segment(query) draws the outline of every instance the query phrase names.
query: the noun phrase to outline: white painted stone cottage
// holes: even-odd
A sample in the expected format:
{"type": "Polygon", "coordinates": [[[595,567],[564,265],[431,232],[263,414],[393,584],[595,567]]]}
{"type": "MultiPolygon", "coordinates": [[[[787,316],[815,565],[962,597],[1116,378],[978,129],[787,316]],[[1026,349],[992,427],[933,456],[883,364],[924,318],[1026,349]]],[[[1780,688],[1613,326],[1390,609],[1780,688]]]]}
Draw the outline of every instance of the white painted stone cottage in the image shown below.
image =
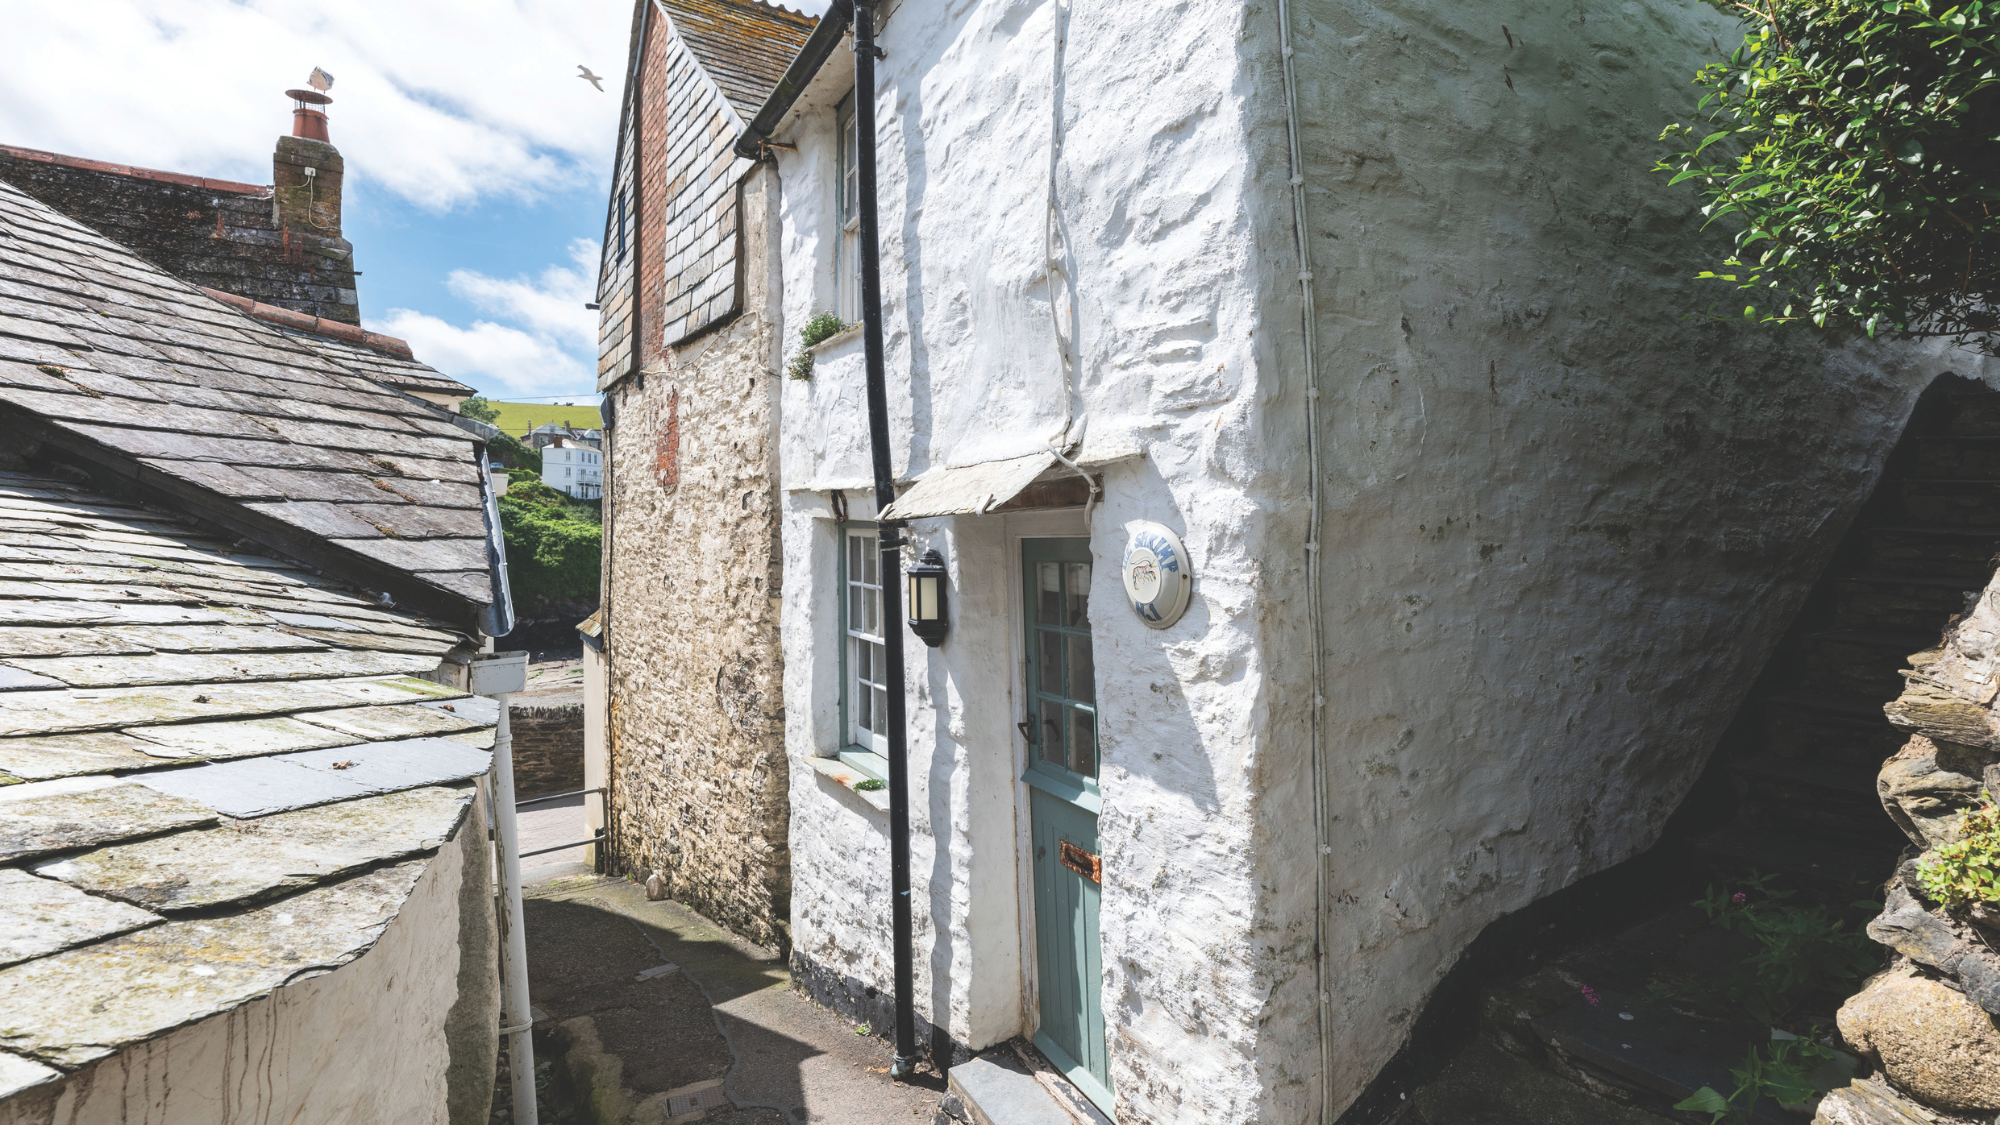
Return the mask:
{"type": "MultiPolygon", "coordinates": [[[[766,502],[782,549],[782,712],[783,760],[745,776],[788,779],[787,935],[795,972],[812,994],[886,1029],[892,971],[879,655],[872,558],[874,523],[860,333],[848,330],[813,346],[810,376],[777,383],[816,313],[856,320],[853,101],[877,105],[884,334],[906,564],[935,549],[947,567],[950,634],[936,649],[912,644],[908,684],[919,1013],[941,1058],[1027,1035],[1102,1109],[1124,1122],[1333,1121],[1397,1051],[1432,989],[1487,923],[1648,848],[1683,797],[1872,485],[1919,392],[1940,374],[1981,372],[1917,349],[1737,330],[1687,317],[1717,296],[1690,279],[1710,256],[1692,198],[1650,172],[1660,128],[1692,103],[1688,78],[1732,27],[1705,6],[1673,0],[1515,10],[1421,0],[1083,4],[996,0],[881,6],[877,88],[856,92],[840,0],[764,103],[776,126],[737,145],[733,221],[699,260],[729,282],[710,311],[632,280],[621,185],[606,276],[611,526],[606,632],[613,714],[621,703],[619,608],[653,572],[616,560],[624,490],[696,471],[686,436],[699,427],[743,499],[716,507],[750,544],[766,502]],[[1126,604],[1126,550],[1153,523],[1179,536],[1193,572],[1186,616],[1154,629],[1126,604]],[[629,341],[661,333],[630,301],[664,310],[673,346],[635,354],[629,341]],[[682,385],[743,388],[693,403],[682,385]]],[[[750,570],[711,550],[687,572],[748,587],[750,570]]],[[[678,206],[659,235],[672,272],[687,260],[678,206]]],[[[636,270],[652,259],[640,211],[636,270]]]]}

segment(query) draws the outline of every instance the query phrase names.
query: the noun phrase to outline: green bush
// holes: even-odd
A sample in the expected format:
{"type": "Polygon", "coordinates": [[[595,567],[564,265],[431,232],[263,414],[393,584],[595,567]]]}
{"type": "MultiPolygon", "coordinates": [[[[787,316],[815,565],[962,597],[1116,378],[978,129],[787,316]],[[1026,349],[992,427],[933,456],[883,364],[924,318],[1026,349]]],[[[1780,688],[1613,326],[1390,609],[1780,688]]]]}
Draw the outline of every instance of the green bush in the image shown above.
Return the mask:
{"type": "Polygon", "coordinates": [[[492,450],[510,460],[515,469],[530,472],[538,478],[543,469],[543,461],[540,451],[528,447],[509,435],[502,433],[490,445],[492,450]]]}
{"type": "Polygon", "coordinates": [[[464,417],[489,424],[495,424],[499,416],[498,410],[482,395],[475,395],[461,402],[458,409],[459,414],[464,417]]]}
{"type": "Polygon", "coordinates": [[[568,516],[567,497],[538,481],[511,490],[498,501],[512,590],[518,603],[594,601],[599,597],[602,548],[601,524],[568,516]],[[528,498],[517,499],[515,491],[531,494],[528,498]],[[556,498],[550,503],[543,493],[556,498]]]}
{"type": "Polygon", "coordinates": [[[801,380],[810,379],[814,369],[815,361],[811,348],[849,327],[835,313],[823,311],[814,315],[800,331],[801,348],[788,363],[788,373],[791,378],[801,380]]]}
{"type": "Polygon", "coordinates": [[[1959,826],[1961,839],[1938,847],[1918,862],[1918,880],[1926,895],[1948,909],[1954,909],[1978,902],[2000,902],[2000,810],[1992,803],[1990,794],[1982,794],[1987,803],[1961,814],[1959,826]]]}
{"type": "Polygon", "coordinates": [[[1655,168],[1696,185],[1708,201],[1703,213],[1734,228],[1734,251],[1719,268],[1698,275],[1732,284],[1748,302],[1741,316],[1755,323],[1798,323],[1942,336],[2000,355],[2000,66],[2000,0],[1975,0],[1955,6],[1926,0],[1708,0],[1747,22],[1745,39],[1726,61],[1706,65],[1694,79],[1703,92],[1696,122],[1671,125],[1663,134],[1678,150],[1655,168]]]}

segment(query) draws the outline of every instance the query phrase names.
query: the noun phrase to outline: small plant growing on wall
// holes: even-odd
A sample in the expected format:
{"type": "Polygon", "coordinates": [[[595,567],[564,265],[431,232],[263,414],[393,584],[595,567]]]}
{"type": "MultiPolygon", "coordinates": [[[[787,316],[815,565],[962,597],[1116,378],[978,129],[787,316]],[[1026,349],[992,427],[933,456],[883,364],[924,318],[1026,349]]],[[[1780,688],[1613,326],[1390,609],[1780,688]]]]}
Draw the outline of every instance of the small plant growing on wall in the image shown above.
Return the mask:
{"type": "Polygon", "coordinates": [[[810,379],[814,369],[815,359],[811,348],[850,327],[834,313],[822,311],[813,316],[800,331],[801,346],[787,365],[790,378],[802,380],[810,379]]]}
{"type": "Polygon", "coordinates": [[[1918,880],[1926,895],[1949,910],[2000,902],[2000,807],[1996,807],[1989,792],[1981,794],[1985,804],[1961,814],[1959,824],[1960,840],[1938,847],[1918,862],[1918,880]]]}

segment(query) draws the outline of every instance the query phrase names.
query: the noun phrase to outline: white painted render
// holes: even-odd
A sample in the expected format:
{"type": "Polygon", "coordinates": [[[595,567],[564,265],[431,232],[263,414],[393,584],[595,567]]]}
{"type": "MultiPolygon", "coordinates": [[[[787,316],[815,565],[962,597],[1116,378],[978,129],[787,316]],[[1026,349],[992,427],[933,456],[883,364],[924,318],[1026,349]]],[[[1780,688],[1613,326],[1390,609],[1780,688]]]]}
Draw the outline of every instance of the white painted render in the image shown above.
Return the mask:
{"type": "MultiPolygon", "coordinates": [[[[1433,986],[1486,923],[1651,844],[1875,477],[1918,391],[1943,371],[1983,372],[1964,356],[1720,327],[1682,318],[1720,295],[1689,280],[1705,259],[1693,198],[1648,171],[1662,125],[1691,102],[1689,78],[1730,25],[1692,0],[1501,11],[1435,0],[1302,0],[1294,7],[1320,364],[1330,876],[1328,1010],[1335,1071],[1321,1076],[1315,1014],[1315,839],[1308,729],[1313,697],[1305,562],[1309,486],[1297,258],[1274,6],[1145,1],[1067,8],[1048,0],[903,5],[882,37],[879,150],[884,319],[898,477],[1040,449],[1075,418],[1085,460],[1144,449],[1104,468],[1092,595],[1103,765],[1103,1002],[1121,1122],[1294,1122],[1349,1104],[1400,1044],[1433,986]],[[1131,522],[1173,526],[1197,565],[1187,617],[1156,633],[1123,610],[1115,567],[1131,522]],[[1054,174],[1060,269],[1045,267],[1054,102],[1063,128],[1054,174]]],[[[951,567],[952,636],[935,651],[910,640],[909,725],[918,1012],[973,1049],[1032,1029],[1035,1008],[1019,695],[1018,538],[1081,527],[1073,512],[918,520],[911,555],[936,546],[951,567]]],[[[858,518],[872,511],[860,339],[821,348],[812,379],[785,386],[781,443],[788,751],[799,759],[838,751],[835,488],[858,518]]],[[[887,816],[820,772],[792,769],[792,935],[799,954],[867,989],[890,987],[887,816]]],[[[832,108],[852,78],[837,55],[780,135],[784,339],[832,302],[832,108]]]]}
{"type": "Polygon", "coordinates": [[[474,814],[429,862],[400,909],[372,947],[349,964],[287,984],[268,995],[93,1063],[43,1091],[31,1091],[0,1105],[0,1125],[128,1125],[139,1121],[177,1125],[246,1125],[278,1121],[293,1125],[352,1125],[359,1122],[447,1125],[447,1020],[459,995],[460,887],[468,862],[489,862],[482,817],[474,814]]]}

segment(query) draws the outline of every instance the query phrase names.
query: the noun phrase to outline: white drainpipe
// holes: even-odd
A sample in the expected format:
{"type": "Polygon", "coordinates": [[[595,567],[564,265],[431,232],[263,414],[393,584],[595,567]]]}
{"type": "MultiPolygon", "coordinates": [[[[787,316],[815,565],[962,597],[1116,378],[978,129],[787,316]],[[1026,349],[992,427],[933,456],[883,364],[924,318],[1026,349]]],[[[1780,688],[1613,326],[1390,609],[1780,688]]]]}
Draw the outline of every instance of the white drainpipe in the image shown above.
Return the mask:
{"type": "Polygon", "coordinates": [[[534,1072],[534,1058],[519,853],[508,702],[509,693],[525,689],[527,652],[516,651],[477,655],[472,666],[472,692],[494,698],[499,708],[494,747],[494,815],[497,837],[505,947],[503,951],[503,1035],[507,1037],[512,1088],[513,1125],[538,1125],[534,1072]]]}

